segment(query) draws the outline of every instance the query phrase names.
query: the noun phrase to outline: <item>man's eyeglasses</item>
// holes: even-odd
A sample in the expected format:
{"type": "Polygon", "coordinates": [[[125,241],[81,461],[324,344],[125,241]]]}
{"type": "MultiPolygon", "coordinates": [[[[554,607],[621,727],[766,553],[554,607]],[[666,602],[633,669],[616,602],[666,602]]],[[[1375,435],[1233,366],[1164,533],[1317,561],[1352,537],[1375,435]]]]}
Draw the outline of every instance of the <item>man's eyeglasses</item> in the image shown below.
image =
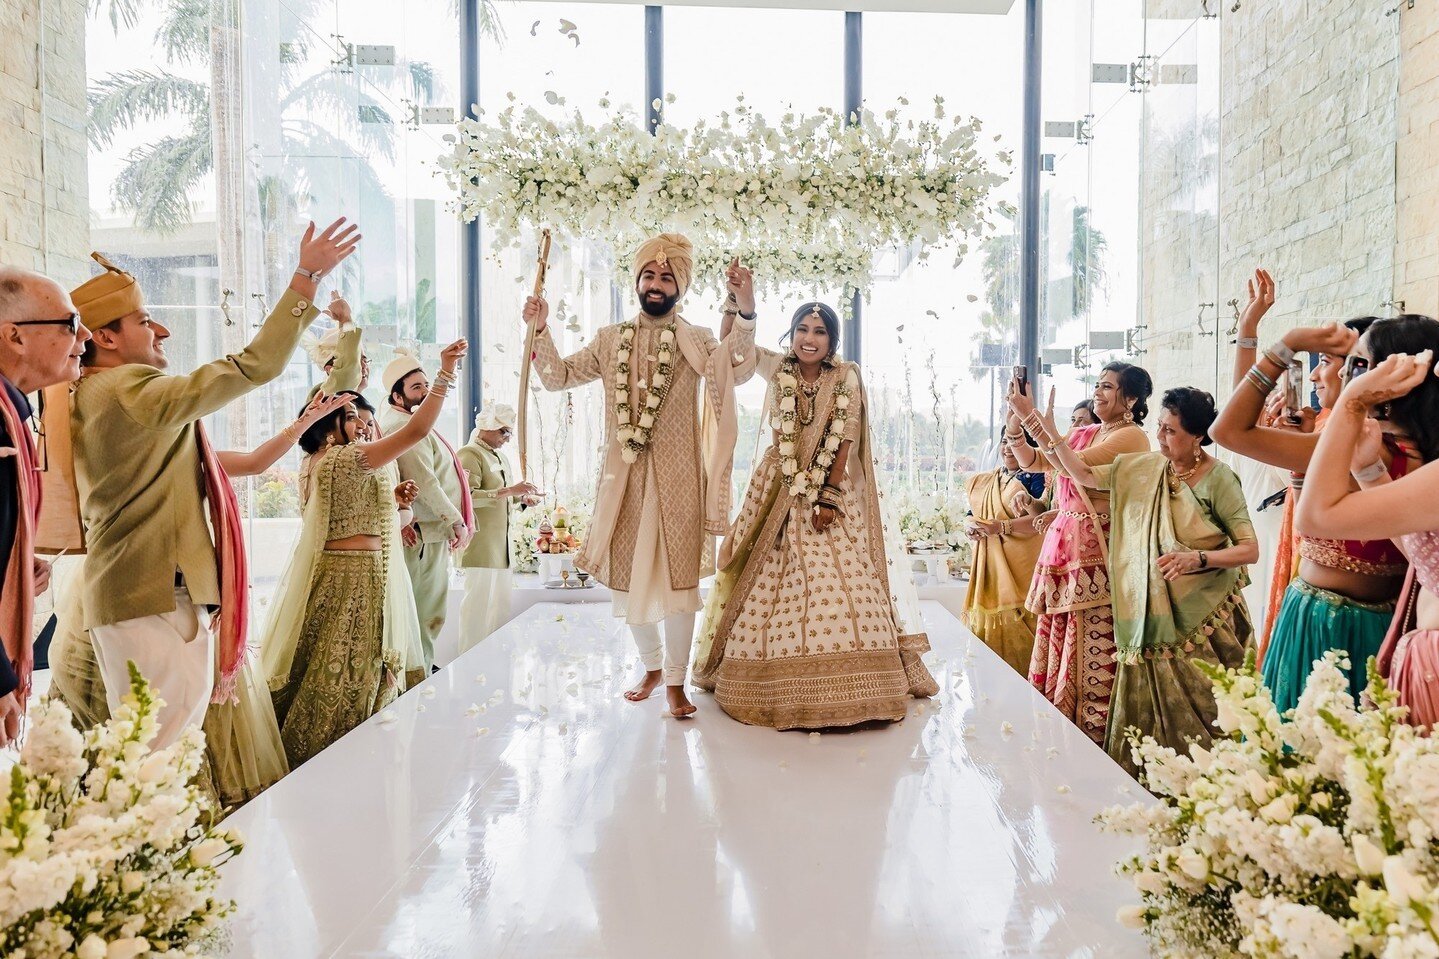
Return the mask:
{"type": "Polygon", "coordinates": [[[70,334],[78,333],[81,323],[81,316],[77,313],[73,313],[65,317],[57,319],[33,320],[25,320],[11,321],[16,325],[51,325],[68,327],[70,334]]]}

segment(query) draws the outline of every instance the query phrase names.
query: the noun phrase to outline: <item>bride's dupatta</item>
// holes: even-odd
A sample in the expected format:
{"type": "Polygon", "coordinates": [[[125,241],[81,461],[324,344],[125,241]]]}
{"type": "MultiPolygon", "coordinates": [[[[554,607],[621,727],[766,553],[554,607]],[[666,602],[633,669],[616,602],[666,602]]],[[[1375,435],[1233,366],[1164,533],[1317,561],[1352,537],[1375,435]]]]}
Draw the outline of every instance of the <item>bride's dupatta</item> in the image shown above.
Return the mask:
{"type": "MultiPolygon", "coordinates": [[[[779,469],[772,469],[760,508],[751,516],[744,512],[732,523],[721,548],[715,582],[707,602],[695,654],[695,682],[702,688],[712,690],[724,655],[724,644],[764,565],[768,550],[778,547],[795,501],[779,469]]],[[[843,519],[861,538],[865,555],[889,598],[902,658],[915,695],[933,695],[938,689],[919,659],[929,648],[912,580],[899,563],[900,576],[890,579],[893,557],[904,555],[898,537],[898,523],[886,521],[875,476],[870,436],[867,397],[856,365],[860,413],[860,427],[849,451],[847,474],[854,500],[860,505],[861,516],[843,519]]],[[[846,364],[840,363],[836,369],[826,371],[827,382],[815,397],[815,415],[811,424],[796,435],[796,456],[799,463],[810,463],[825,436],[834,411],[834,377],[844,377],[846,364]]],[[[772,436],[770,421],[776,401],[774,377],[785,357],[767,350],[757,350],[757,370],[769,383],[759,425],[761,437],[772,436]]],[[[756,482],[762,457],[756,455],[756,478],[756,482]]]]}
{"type": "Polygon", "coordinates": [[[1129,664],[1158,656],[1173,658],[1177,650],[1188,654],[1196,649],[1195,637],[1212,630],[1212,622],[1227,612],[1248,580],[1242,569],[1219,569],[1166,581],[1156,562],[1162,554],[1179,550],[1214,551],[1230,545],[1229,536],[1206,516],[1192,489],[1181,481],[1177,493],[1170,493],[1168,462],[1161,452],[1119,455],[1111,467],[1112,562],[1111,581],[1117,660],[1129,664]]]}

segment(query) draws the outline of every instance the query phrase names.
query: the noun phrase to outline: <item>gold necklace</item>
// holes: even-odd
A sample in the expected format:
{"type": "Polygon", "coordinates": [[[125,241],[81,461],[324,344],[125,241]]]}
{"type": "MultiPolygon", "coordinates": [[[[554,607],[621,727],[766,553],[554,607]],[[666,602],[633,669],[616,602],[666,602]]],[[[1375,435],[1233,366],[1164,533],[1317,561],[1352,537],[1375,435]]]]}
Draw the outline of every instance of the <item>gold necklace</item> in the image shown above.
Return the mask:
{"type": "Polygon", "coordinates": [[[1177,494],[1181,483],[1186,483],[1202,466],[1204,462],[1202,449],[1196,453],[1194,466],[1186,472],[1181,473],[1177,471],[1172,461],[1168,462],[1168,470],[1170,474],[1170,489],[1172,493],[1177,494]]]}

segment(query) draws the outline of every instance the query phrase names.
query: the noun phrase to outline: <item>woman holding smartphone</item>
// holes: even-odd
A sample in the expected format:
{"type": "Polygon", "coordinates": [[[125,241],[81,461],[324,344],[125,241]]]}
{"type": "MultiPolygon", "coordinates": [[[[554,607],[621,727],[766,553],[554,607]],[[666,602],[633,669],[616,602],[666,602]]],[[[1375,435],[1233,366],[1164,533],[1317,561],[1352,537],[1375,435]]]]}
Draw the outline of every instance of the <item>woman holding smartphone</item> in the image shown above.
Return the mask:
{"type": "MultiPolygon", "coordinates": [[[[1115,638],[1108,566],[1109,498],[1106,492],[1087,493],[1067,475],[1058,476],[1055,486],[1056,518],[1046,533],[1025,605],[1037,616],[1029,673],[1032,684],[1096,743],[1104,743],[1115,674],[1115,638]]],[[[1141,367],[1116,361],[1104,367],[1094,391],[1095,413],[1100,423],[1064,433],[1054,422],[1052,390],[1047,413],[1038,413],[1023,377],[1015,376],[1009,398],[1010,414],[1006,433],[1022,469],[1064,471],[1056,446],[1064,445],[1089,467],[1110,465],[1120,454],[1148,452],[1151,443],[1142,428],[1153,387],[1150,375],[1141,367]],[[1021,441],[1026,430],[1042,444],[1038,451],[1021,441]]]]}
{"type": "MultiPolygon", "coordinates": [[[[1408,563],[1390,540],[1344,540],[1308,535],[1297,526],[1298,575],[1286,589],[1263,656],[1262,674],[1281,713],[1296,707],[1315,661],[1332,648],[1347,651],[1350,660],[1349,681],[1356,702],[1367,683],[1367,662],[1378,652],[1392,616],[1408,563]]],[[[1318,357],[1312,380],[1322,408],[1333,409],[1347,376],[1345,367],[1362,369],[1394,352],[1400,321],[1362,319],[1343,324],[1292,329],[1256,359],[1210,430],[1215,442],[1237,453],[1294,473],[1294,500],[1320,439],[1316,432],[1260,426],[1258,422],[1265,403],[1298,353],[1308,352],[1318,357]]],[[[1402,476],[1418,463],[1416,451],[1390,428],[1382,459],[1390,476],[1402,476]]],[[[1240,346],[1253,356],[1255,337],[1241,330],[1240,346]]]]}

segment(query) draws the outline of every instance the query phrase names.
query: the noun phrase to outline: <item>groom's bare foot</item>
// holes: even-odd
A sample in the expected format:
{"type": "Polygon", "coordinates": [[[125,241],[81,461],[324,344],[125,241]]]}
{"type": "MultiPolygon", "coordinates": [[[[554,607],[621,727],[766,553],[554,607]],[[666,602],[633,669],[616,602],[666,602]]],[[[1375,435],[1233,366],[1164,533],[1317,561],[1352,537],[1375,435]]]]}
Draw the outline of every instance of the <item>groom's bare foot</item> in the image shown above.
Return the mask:
{"type": "Polygon", "coordinates": [[[662,679],[662,670],[652,670],[645,672],[640,681],[632,688],[624,693],[624,698],[631,702],[640,702],[646,700],[661,683],[662,679]]]}
{"type": "Polygon", "coordinates": [[[684,686],[680,685],[666,687],[667,701],[670,713],[674,718],[686,718],[696,713],[697,708],[687,697],[684,686]]]}

